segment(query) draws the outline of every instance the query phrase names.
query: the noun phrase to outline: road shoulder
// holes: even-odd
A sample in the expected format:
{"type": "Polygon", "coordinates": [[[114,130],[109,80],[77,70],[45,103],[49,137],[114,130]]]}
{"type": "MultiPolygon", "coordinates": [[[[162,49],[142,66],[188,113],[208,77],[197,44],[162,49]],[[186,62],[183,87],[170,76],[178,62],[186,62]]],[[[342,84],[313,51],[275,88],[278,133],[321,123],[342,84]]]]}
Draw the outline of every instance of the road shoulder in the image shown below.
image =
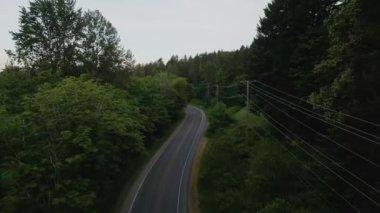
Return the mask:
{"type": "Polygon", "coordinates": [[[190,213],[200,213],[199,204],[198,185],[201,162],[204,151],[207,145],[207,138],[203,137],[198,147],[197,151],[192,168],[191,179],[189,202],[189,205],[190,213]]]}

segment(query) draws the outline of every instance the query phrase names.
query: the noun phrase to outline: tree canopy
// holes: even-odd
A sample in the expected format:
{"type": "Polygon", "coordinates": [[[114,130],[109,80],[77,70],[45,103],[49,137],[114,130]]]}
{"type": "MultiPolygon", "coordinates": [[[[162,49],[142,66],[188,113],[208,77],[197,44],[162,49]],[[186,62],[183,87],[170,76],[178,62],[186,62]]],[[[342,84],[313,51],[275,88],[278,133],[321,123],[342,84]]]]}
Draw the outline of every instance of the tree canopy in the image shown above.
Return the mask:
{"type": "Polygon", "coordinates": [[[121,46],[119,37],[117,31],[107,19],[97,10],[84,12],[80,9],[76,9],[74,0],[37,0],[30,3],[30,7],[22,7],[20,13],[19,30],[11,33],[15,42],[15,51],[7,50],[8,55],[16,62],[21,65],[29,68],[29,70],[34,71],[41,69],[50,69],[54,72],[58,72],[63,76],[78,76],[81,74],[90,74],[95,77],[105,79],[108,81],[116,79],[116,73],[131,71],[134,62],[132,52],[124,50],[121,46]]]}

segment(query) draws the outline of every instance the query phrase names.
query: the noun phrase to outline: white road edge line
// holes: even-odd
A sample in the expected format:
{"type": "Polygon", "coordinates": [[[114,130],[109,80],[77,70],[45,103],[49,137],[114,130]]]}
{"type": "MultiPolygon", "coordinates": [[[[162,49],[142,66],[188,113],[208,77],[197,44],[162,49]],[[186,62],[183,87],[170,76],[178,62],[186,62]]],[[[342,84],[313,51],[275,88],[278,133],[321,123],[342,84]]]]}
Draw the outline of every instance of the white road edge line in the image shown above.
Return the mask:
{"type": "Polygon", "coordinates": [[[186,158],[184,167],[183,167],[181,176],[180,181],[178,193],[177,208],[177,213],[179,213],[180,200],[181,194],[181,190],[183,179],[184,174],[187,164],[191,151],[192,150],[195,143],[194,142],[197,137],[198,136],[199,136],[201,130],[202,130],[201,126],[202,126],[205,115],[204,115],[203,111],[202,111],[197,108],[194,108],[201,112],[202,117],[201,120],[200,124],[197,130],[193,139],[192,144],[189,150],[188,154],[186,158]]]}
{"type": "MultiPolygon", "coordinates": [[[[156,163],[160,158],[163,153],[166,150],[167,146],[171,143],[166,143],[159,151],[157,158],[154,161],[145,174],[142,180],[139,185],[137,190],[133,199],[130,207],[128,211],[128,213],[131,213],[135,202],[139,193],[141,188],[145,181],[147,176],[156,163]]],[[[179,130],[180,129],[181,129],[184,124],[186,119],[188,118],[188,114],[187,113],[186,117],[178,128],[175,130],[167,141],[169,142],[179,130]]],[[[194,122],[193,120],[192,125],[194,122]]],[[[187,133],[188,134],[189,130],[187,133]]]]}

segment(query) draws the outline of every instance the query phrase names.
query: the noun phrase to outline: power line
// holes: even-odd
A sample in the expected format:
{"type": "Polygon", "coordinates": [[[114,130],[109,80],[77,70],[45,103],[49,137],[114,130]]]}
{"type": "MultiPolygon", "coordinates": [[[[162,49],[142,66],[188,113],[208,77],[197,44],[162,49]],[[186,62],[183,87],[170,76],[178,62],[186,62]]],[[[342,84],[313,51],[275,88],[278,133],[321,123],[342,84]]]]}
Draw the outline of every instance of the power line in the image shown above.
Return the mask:
{"type": "Polygon", "coordinates": [[[191,87],[192,88],[198,89],[202,88],[206,88],[209,86],[205,85],[198,85],[196,86],[189,84],[191,87]]]}
{"type": "Polygon", "coordinates": [[[283,149],[289,152],[293,158],[294,159],[300,164],[301,164],[301,166],[309,171],[315,177],[332,191],[336,194],[343,200],[352,208],[357,212],[361,212],[357,209],[358,208],[351,203],[335,189],[318,175],[311,169],[308,167],[302,164],[302,161],[292,152],[283,145],[280,143],[279,143],[283,149]]]}
{"type": "MultiPolygon", "coordinates": [[[[364,192],[359,189],[349,181],[344,178],[322,162],[312,154],[306,150],[300,145],[296,144],[298,148],[299,148],[310,157],[320,164],[340,179],[344,182],[369,200],[377,206],[380,207],[380,204],[371,197],[364,192]]],[[[341,166],[329,157],[324,154],[320,151],[309,144],[303,139],[298,136],[290,130],[275,120],[264,112],[270,119],[280,125],[294,136],[306,144],[315,151],[325,158],[331,161],[336,166],[341,168],[354,177],[359,180],[364,184],[372,189],[377,192],[380,192],[380,191],[375,188],[356,175],[352,173],[348,170],[341,166]]],[[[247,95],[245,96],[248,100],[249,96],[249,88],[253,87],[255,89],[260,91],[264,95],[276,101],[286,105],[291,105],[302,109],[311,112],[307,113],[296,108],[295,109],[311,117],[310,113],[312,113],[324,118],[329,119],[316,113],[291,102],[290,102],[260,88],[258,88],[252,85],[252,86],[247,83],[247,95]]],[[[315,116],[311,116],[324,122],[342,129],[365,139],[370,139],[359,134],[346,129],[340,126],[335,125],[328,122],[315,116]]],[[[357,131],[361,131],[365,134],[368,132],[363,131],[347,125],[347,128],[355,129],[357,131]]],[[[343,197],[340,197],[347,201],[353,209],[357,210],[356,207],[351,204],[348,200],[343,197]]],[[[233,86],[231,85],[227,86],[223,86],[223,88],[229,88],[233,86]]],[[[378,137],[369,133],[367,133],[374,137],[378,137]]],[[[330,187],[335,193],[337,191],[330,187]]],[[[372,140],[372,142],[377,143],[377,142],[372,140]]],[[[332,120],[334,122],[338,122],[333,120],[332,120]]],[[[340,125],[345,125],[344,123],[340,125]]],[[[218,84],[217,87],[219,89],[218,84]]],[[[295,107],[291,107],[292,109],[295,107]]]]}
{"type": "MultiPolygon", "coordinates": [[[[298,107],[299,108],[298,110],[300,112],[311,117],[321,121],[325,123],[335,127],[359,137],[377,145],[380,145],[380,143],[379,142],[369,138],[365,136],[363,136],[357,133],[325,120],[312,115],[310,114],[314,114],[317,115],[326,119],[326,117],[307,109],[287,100],[273,94],[269,92],[263,90],[254,86],[251,87],[256,91],[261,92],[261,94],[269,98],[285,105],[290,105],[295,106],[290,108],[294,109],[294,107],[298,107]],[[304,110],[308,112],[301,111],[304,110]],[[300,109],[302,109],[303,110],[299,110],[300,109]]],[[[369,133],[365,133],[374,137],[379,138],[378,136],[373,135],[369,133]]],[[[363,132],[365,132],[361,130],[357,130],[363,132]]],[[[337,121],[336,121],[336,122],[340,123],[337,121]]]]}
{"type": "Polygon", "coordinates": [[[221,98],[226,99],[231,99],[240,98],[244,98],[247,96],[243,95],[234,95],[232,96],[220,96],[221,98]]]}
{"type": "Polygon", "coordinates": [[[206,86],[210,83],[199,83],[195,84],[191,83],[187,83],[192,86],[194,85],[199,86],[206,86]]]}
{"type": "MultiPolygon", "coordinates": [[[[309,110],[303,107],[292,102],[288,101],[285,99],[279,97],[270,92],[266,91],[261,88],[256,87],[252,85],[252,87],[255,87],[255,89],[266,92],[267,93],[271,94],[271,95],[283,100],[302,109],[320,117],[333,122],[336,123],[337,123],[350,129],[355,130],[364,134],[368,136],[370,136],[380,140],[380,137],[378,136],[367,132],[359,129],[355,127],[345,124],[339,121],[337,121],[326,116],[320,114],[311,110],[309,110]]],[[[335,124],[331,124],[329,125],[333,125],[335,124]]]]}
{"type": "MultiPolygon", "coordinates": [[[[374,204],[378,207],[380,207],[380,204],[376,201],[361,190],[359,189],[350,182],[337,173],[332,169],[326,165],[309,152],[301,146],[296,143],[294,144],[299,148],[306,154],[317,162],[328,170],[344,182],[356,191],[358,192],[365,197],[374,204]]],[[[277,121],[272,117],[263,111],[261,112],[268,117],[271,120],[276,123],[287,131],[295,137],[300,140],[306,144],[308,144],[307,142],[298,136],[293,132],[277,121]]],[[[317,152],[321,152],[320,151],[314,148],[317,152]]],[[[255,103],[254,105],[258,108],[259,108],[255,103]]]]}
{"type": "MultiPolygon", "coordinates": [[[[330,118],[328,118],[319,114],[304,108],[294,103],[290,102],[271,93],[248,83],[247,84],[247,96],[242,95],[234,96],[237,97],[244,97],[249,98],[249,88],[253,88],[259,91],[264,95],[274,100],[287,106],[292,105],[291,108],[314,118],[322,121],[326,123],[337,127],[352,134],[354,134],[364,139],[369,140],[374,143],[378,144],[378,142],[366,137],[359,134],[346,129],[340,126],[333,124],[315,116],[310,115],[310,113],[322,117],[327,120],[330,118]],[[300,108],[304,110],[310,112],[308,113],[296,108],[300,108]],[[298,107],[294,108],[293,106],[298,107]]],[[[371,197],[364,192],[359,189],[349,181],[344,178],[322,162],[312,154],[299,145],[297,144],[295,145],[299,148],[310,157],[320,164],[344,182],[369,200],[377,206],[380,207],[380,204],[371,197]]],[[[280,125],[294,136],[306,144],[315,151],[325,158],[331,161],[336,166],[341,168],[354,177],[370,188],[379,193],[380,191],[375,188],[365,181],[345,168],[340,166],[339,164],[308,143],[297,135],[264,112],[272,121],[273,121],[280,125]]],[[[317,178],[326,185],[353,208],[357,211],[357,208],[353,205],[320,177],[317,178]]],[[[330,119],[333,122],[338,123],[346,127],[371,136],[380,139],[380,137],[371,134],[351,126],[330,119]]],[[[221,88],[229,88],[236,87],[236,85],[216,85],[218,91],[221,88]]],[[[370,162],[374,163],[368,159],[362,156],[351,150],[349,151],[356,154],[370,162]]],[[[325,136],[324,135],[313,129],[317,133],[321,136],[325,136]]],[[[290,137],[285,134],[286,138],[291,138],[290,137]]],[[[375,163],[378,168],[380,166],[375,163]]],[[[273,125],[270,121],[269,124],[273,125]]],[[[302,123],[299,119],[298,121],[302,123]]],[[[346,146],[345,148],[349,150],[346,146]]]]}
{"type": "MultiPolygon", "coordinates": [[[[273,135],[268,132],[268,129],[261,126],[259,128],[263,129],[266,133],[273,141],[277,141],[278,143],[284,150],[285,151],[289,152],[292,156],[301,166],[301,167],[305,169],[305,168],[310,169],[304,165],[303,165],[302,161],[297,158],[289,149],[276,139],[273,135]]],[[[311,188],[315,190],[316,191],[318,191],[316,187],[314,186],[308,181],[303,178],[295,172],[294,171],[287,163],[287,167],[292,174],[297,177],[298,180],[300,181],[309,188],[311,188]]],[[[326,199],[315,193],[313,193],[314,196],[321,201],[325,203],[326,207],[331,210],[330,206],[330,202],[326,199]]],[[[264,137],[258,133],[255,129],[252,129],[257,136],[263,141],[264,141],[264,137]]],[[[313,171],[313,176],[317,176],[316,175],[313,171]]],[[[317,177],[319,181],[322,178],[318,177],[317,177]]],[[[322,180],[326,186],[326,183],[329,187],[329,185],[322,180]]],[[[333,188],[332,190],[336,192],[333,188]]]]}
{"type": "MultiPolygon", "coordinates": [[[[303,164],[301,160],[299,160],[297,156],[287,148],[283,144],[279,143],[282,148],[290,153],[293,157],[295,159],[300,163],[300,165],[306,169],[313,174],[314,178],[315,177],[327,187],[337,195],[352,208],[357,212],[361,212],[356,207],[343,196],[337,191],[329,184],[324,180],[316,173],[311,169],[303,164]]],[[[289,136],[285,133],[279,128],[271,122],[268,120],[267,120],[270,125],[279,132],[285,137],[290,140],[291,140],[290,136],[289,136]]],[[[261,113],[266,114],[263,110],[261,110],[255,103],[254,105],[261,113]]]]}
{"type": "MultiPolygon", "coordinates": [[[[310,147],[325,158],[332,162],[334,165],[342,169],[354,177],[365,185],[378,193],[380,193],[380,191],[364,180],[357,175],[353,173],[344,167],[339,165],[339,164],[329,157],[321,152],[317,149],[298,136],[297,137],[297,138],[303,141],[310,147]]],[[[291,116],[285,112],[286,115],[296,121],[303,124],[302,122],[292,116],[291,116]]],[[[268,102],[266,102],[270,104],[279,111],[283,112],[284,114],[283,110],[280,109],[271,103],[268,102]]],[[[371,162],[373,162],[369,160],[370,159],[366,159],[368,160],[371,162]]],[[[307,126],[306,123],[305,126],[307,126]]],[[[376,163],[375,165],[377,165],[376,163]]]]}
{"type": "Polygon", "coordinates": [[[248,129],[249,115],[250,99],[250,81],[246,81],[245,84],[246,82],[246,120],[247,124],[246,131],[246,139],[248,142],[248,129]]]}
{"type": "Polygon", "coordinates": [[[283,91],[273,87],[269,85],[264,83],[257,80],[252,81],[255,82],[256,82],[266,87],[276,91],[280,93],[296,99],[308,104],[312,105],[312,106],[332,112],[338,113],[347,117],[360,121],[364,123],[370,124],[377,127],[380,127],[380,124],[370,121],[352,115],[346,114],[348,113],[339,112],[317,104],[311,102],[298,97],[283,91]]]}
{"type": "Polygon", "coordinates": [[[283,113],[290,118],[305,127],[312,131],[321,137],[322,137],[335,144],[349,152],[375,166],[379,168],[380,168],[380,165],[367,158],[362,155],[358,153],[339,143],[325,135],[319,132],[310,126],[304,123],[298,119],[290,115],[286,112],[277,107],[272,103],[266,100],[261,95],[257,94],[257,96],[261,97],[264,102],[268,103],[279,111],[283,113]]]}
{"type": "Polygon", "coordinates": [[[218,87],[220,88],[231,88],[236,87],[239,85],[237,84],[232,84],[228,85],[224,85],[218,87]]]}

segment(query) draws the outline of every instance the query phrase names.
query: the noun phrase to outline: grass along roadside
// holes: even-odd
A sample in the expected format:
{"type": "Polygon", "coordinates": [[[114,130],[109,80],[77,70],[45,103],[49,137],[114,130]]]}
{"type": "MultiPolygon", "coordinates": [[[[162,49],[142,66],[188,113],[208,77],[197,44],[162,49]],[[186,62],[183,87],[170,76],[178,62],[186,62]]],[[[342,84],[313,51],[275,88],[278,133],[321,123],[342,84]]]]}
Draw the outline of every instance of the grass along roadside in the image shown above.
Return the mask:
{"type": "MultiPolygon", "coordinates": [[[[190,183],[189,207],[190,213],[200,213],[200,208],[199,204],[200,204],[198,187],[199,189],[199,176],[202,158],[205,150],[207,146],[208,140],[206,137],[202,137],[201,141],[197,149],[197,152],[192,167],[190,183]]],[[[208,112],[208,108],[203,105],[201,101],[196,100],[192,100],[191,105],[196,107],[204,111],[207,117],[208,112]]]]}
{"type": "Polygon", "coordinates": [[[199,205],[198,184],[199,178],[199,174],[201,163],[202,157],[205,149],[207,145],[207,138],[203,137],[201,142],[197,150],[197,151],[192,168],[191,180],[189,201],[190,205],[190,213],[200,213],[199,205]]]}

